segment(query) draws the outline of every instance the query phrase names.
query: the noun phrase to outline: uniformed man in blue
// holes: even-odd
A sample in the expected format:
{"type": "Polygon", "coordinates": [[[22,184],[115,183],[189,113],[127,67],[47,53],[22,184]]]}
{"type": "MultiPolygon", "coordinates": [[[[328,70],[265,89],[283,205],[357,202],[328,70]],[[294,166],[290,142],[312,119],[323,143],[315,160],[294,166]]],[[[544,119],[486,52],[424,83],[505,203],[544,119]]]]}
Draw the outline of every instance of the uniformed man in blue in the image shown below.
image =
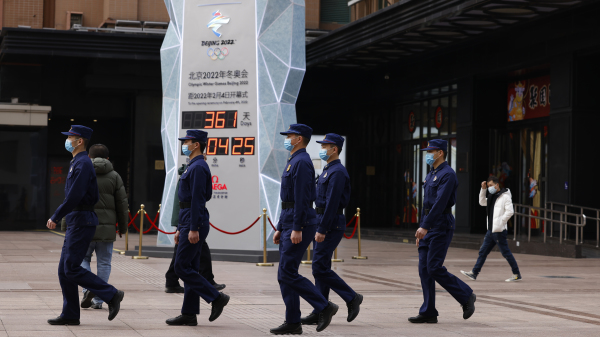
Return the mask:
{"type": "MultiPolygon", "coordinates": [[[[312,263],[312,268],[316,286],[325,298],[329,298],[331,288],[347,303],[348,313],[347,321],[352,322],[358,315],[363,298],[362,294],[358,294],[343,281],[331,268],[331,259],[334,251],[342,239],[346,224],[343,210],[348,206],[350,195],[350,180],[347,170],[342,164],[339,158],[344,142],[344,138],[334,133],[325,134],[324,139],[316,142],[321,144],[321,149],[319,153],[320,158],[328,163],[317,180],[317,198],[315,203],[317,216],[317,231],[315,235],[314,252],[312,263]]],[[[301,320],[302,324],[309,325],[318,324],[318,312],[313,312],[301,320]]]]}
{"type": "Polygon", "coordinates": [[[279,244],[280,260],[278,272],[278,280],[284,302],[286,306],[286,319],[282,325],[269,331],[274,334],[302,334],[300,303],[300,297],[307,301],[318,315],[317,332],[322,331],[327,327],[338,310],[338,306],[328,301],[318,289],[307,279],[298,273],[298,269],[305,251],[315,236],[317,219],[313,204],[316,198],[316,190],[314,181],[315,173],[312,161],[306,150],[312,134],[312,128],[302,124],[292,124],[287,131],[280,133],[286,136],[284,147],[291,152],[282,174],[280,196],[282,203],[282,209],[276,231],[273,237],[274,244],[279,244]]]}
{"type": "Polygon", "coordinates": [[[208,320],[212,322],[218,318],[229,301],[229,296],[219,292],[203,277],[198,273],[200,262],[201,247],[209,232],[209,214],[205,204],[211,199],[212,193],[211,173],[203,155],[207,142],[207,133],[201,130],[188,130],[185,137],[179,138],[182,143],[182,153],[189,157],[190,161],[187,168],[181,176],[178,191],[180,209],[179,214],[179,224],[174,239],[178,247],[175,262],[175,273],[184,283],[184,299],[180,316],[166,320],[167,325],[186,325],[193,326],[197,325],[197,318],[200,308],[199,300],[201,296],[207,303],[212,303],[211,315],[208,320]]]}
{"type": "Polygon", "coordinates": [[[419,311],[418,316],[409,318],[410,323],[437,323],[438,312],[435,307],[435,281],[440,285],[462,305],[464,319],[470,318],[475,310],[474,304],[476,297],[471,288],[447,270],[443,265],[455,228],[455,220],[451,209],[455,205],[458,182],[456,174],[446,161],[447,149],[447,140],[435,139],[429,142],[427,147],[421,150],[427,152],[425,156],[426,162],[431,168],[424,182],[424,195],[420,227],[415,234],[419,255],[419,273],[423,290],[424,302],[419,311]]]}
{"type": "Polygon", "coordinates": [[[61,315],[54,319],[49,319],[48,323],[52,325],[80,325],[79,295],[78,285],[90,291],[109,305],[109,320],[114,320],[120,309],[120,304],[124,296],[124,292],[118,290],[81,266],[84,257],[94,236],[98,223],[98,219],[93,207],[99,201],[99,194],[95,170],[86,150],[92,135],[93,130],[87,127],[79,125],[72,125],[70,131],[61,133],[69,137],[65,140],[65,147],[73,156],[65,184],[65,199],[52,216],[47,222],[47,228],[54,229],[64,216],[68,225],[61,254],[58,270],[58,274],[63,296],[63,307],[61,315]]]}

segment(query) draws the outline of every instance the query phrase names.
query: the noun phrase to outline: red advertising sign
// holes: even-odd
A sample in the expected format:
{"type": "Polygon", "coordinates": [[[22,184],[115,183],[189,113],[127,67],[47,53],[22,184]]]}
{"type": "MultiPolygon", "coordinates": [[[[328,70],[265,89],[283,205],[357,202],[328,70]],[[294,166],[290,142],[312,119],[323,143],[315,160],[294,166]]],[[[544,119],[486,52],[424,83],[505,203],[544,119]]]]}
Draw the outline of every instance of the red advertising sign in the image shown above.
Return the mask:
{"type": "Polygon", "coordinates": [[[513,82],[508,85],[508,121],[517,121],[526,119],[530,119],[549,116],[550,110],[550,97],[551,89],[550,76],[545,76],[513,82]]]}
{"type": "Polygon", "coordinates": [[[437,129],[439,129],[442,127],[443,117],[443,111],[441,107],[442,106],[438,106],[435,113],[435,124],[437,129]]]}
{"type": "Polygon", "coordinates": [[[414,111],[411,111],[408,116],[408,128],[410,133],[414,133],[414,132],[416,128],[416,119],[414,111]]]}

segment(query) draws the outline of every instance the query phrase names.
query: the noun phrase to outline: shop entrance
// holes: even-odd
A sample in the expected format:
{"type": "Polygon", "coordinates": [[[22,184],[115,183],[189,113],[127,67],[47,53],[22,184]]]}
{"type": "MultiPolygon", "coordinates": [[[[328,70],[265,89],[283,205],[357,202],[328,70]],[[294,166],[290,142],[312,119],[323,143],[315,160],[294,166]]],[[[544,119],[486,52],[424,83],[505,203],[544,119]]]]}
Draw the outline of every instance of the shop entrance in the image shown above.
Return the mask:
{"type": "MultiPolygon", "coordinates": [[[[547,197],[546,181],[547,173],[547,146],[548,126],[546,122],[538,122],[538,123],[520,127],[511,125],[505,130],[492,130],[490,142],[490,175],[498,176],[501,188],[507,188],[511,191],[513,203],[529,205],[536,207],[544,207],[547,197]]],[[[543,227],[541,221],[533,219],[529,223],[524,219],[520,225],[522,230],[527,231],[527,226],[531,226],[532,235],[542,233],[543,227]]],[[[514,233],[514,218],[509,221],[509,232],[514,233]]],[[[536,210],[532,215],[538,215],[536,210]]]]}

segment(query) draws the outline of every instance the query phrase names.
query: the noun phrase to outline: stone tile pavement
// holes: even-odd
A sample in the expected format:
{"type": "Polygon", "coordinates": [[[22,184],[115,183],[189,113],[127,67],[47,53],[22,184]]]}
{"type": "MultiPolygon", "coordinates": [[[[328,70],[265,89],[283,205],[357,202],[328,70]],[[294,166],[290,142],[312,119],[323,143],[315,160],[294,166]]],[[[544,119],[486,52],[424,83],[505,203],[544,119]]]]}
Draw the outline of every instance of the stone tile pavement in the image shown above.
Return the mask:
{"type": "MultiPolygon", "coordinates": [[[[452,297],[440,288],[438,292],[437,304],[440,315],[438,324],[412,325],[406,319],[417,313],[422,301],[417,265],[417,253],[415,245],[363,240],[363,253],[369,260],[352,260],[351,256],[356,254],[356,240],[343,240],[338,255],[346,261],[334,264],[336,271],[357,291],[365,296],[360,315],[353,323],[346,323],[346,307],[335,293],[331,299],[341,307],[329,328],[317,334],[312,326],[304,328],[304,335],[339,336],[503,336],[509,335],[532,336],[600,336],[600,259],[570,259],[516,254],[525,281],[518,283],[503,282],[510,276],[510,268],[499,252],[492,252],[477,282],[468,282],[477,293],[476,312],[468,321],[462,320],[462,310],[452,297]]],[[[56,271],[63,237],[49,232],[0,232],[0,336],[51,336],[232,336],[239,337],[268,335],[269,329],[283,322],[284,308],[276,278],[277,267],[258,267],[248,263],[214,262],[213,267],[217,282],[227,284],[225,292],[233,298],[221,317],[215,322],[208,322],[210,306],[203,302],[198,327],[171,327],[164,324],[165,319],[178,315],[183,296],[163,293],[164,275],[169,263],[168,259],[135,260],[115,253],[110,283],[126,293],[120,314],[111,322],[107,321],[108,310],[81,309],[81,326],[49,326],[45,320],[59,315],[62,307],[62,297],[56,271]]],[[[475,262],[477,251],[451,248],[445,263],[450,272],[460,275],[460,269],[469,270],[475,262]]],[[[310,266],[302,265],[300,273],[312,279],[310,266]]],[[[310,307],[302,301],[302,312],[309,313],[310,307]]],[[[121,238],[114,247],[123,249],[124,244],[121,238]]],[[[150,235],[144,242],[156,242],[150,235]]]]}

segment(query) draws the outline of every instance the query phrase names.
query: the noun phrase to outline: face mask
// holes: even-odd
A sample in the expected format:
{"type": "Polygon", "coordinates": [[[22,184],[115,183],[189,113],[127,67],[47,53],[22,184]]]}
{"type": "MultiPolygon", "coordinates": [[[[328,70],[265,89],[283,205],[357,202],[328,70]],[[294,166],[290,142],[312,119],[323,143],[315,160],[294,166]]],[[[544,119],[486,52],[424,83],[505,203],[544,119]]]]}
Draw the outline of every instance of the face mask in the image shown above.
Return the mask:
{"type": "Polygon", "coordinates": [[[321,149],[319,153],[319,156],[322,160],[327,161],[330,157],[330,155],[327,155],[328,150],[326,149],[321,149]]]}
{"type": "Polygon", "coordinates": [[[293,144],[292,146],[291,140],[290,138],[286,138],[284,141],[284,146],[286,150],[291,151],[293,150],[294,146],[293,144]]]}
{"type": "Polygon", "coordinates": [[[188,149],[188,145],[182,145],[182,151],[185,156],[189,156],[192,152],[192,151],[188,149]]]}
{"type": "Polygon", "coordinates": [[[432,153],[426,153],[425,158],[427,165],[432,166],[434,163],[439,157],[438,158],[434,158],[434,154],[432,153]]]}
{"type": "Polygon", "coordinates": [[[496,190],[495,186],[490,186],[492,187],[488,187],[488,190],[490,194],[495,194],[497,192],[497,188],[496,190]]]}
{"type": "Polygon", "coordinates": [[[65,149],[70,152],[72,153],[73,152],[75,148],[72,145],[70,140],[68,139],[66,139],[65,142],[65,149]]]}

